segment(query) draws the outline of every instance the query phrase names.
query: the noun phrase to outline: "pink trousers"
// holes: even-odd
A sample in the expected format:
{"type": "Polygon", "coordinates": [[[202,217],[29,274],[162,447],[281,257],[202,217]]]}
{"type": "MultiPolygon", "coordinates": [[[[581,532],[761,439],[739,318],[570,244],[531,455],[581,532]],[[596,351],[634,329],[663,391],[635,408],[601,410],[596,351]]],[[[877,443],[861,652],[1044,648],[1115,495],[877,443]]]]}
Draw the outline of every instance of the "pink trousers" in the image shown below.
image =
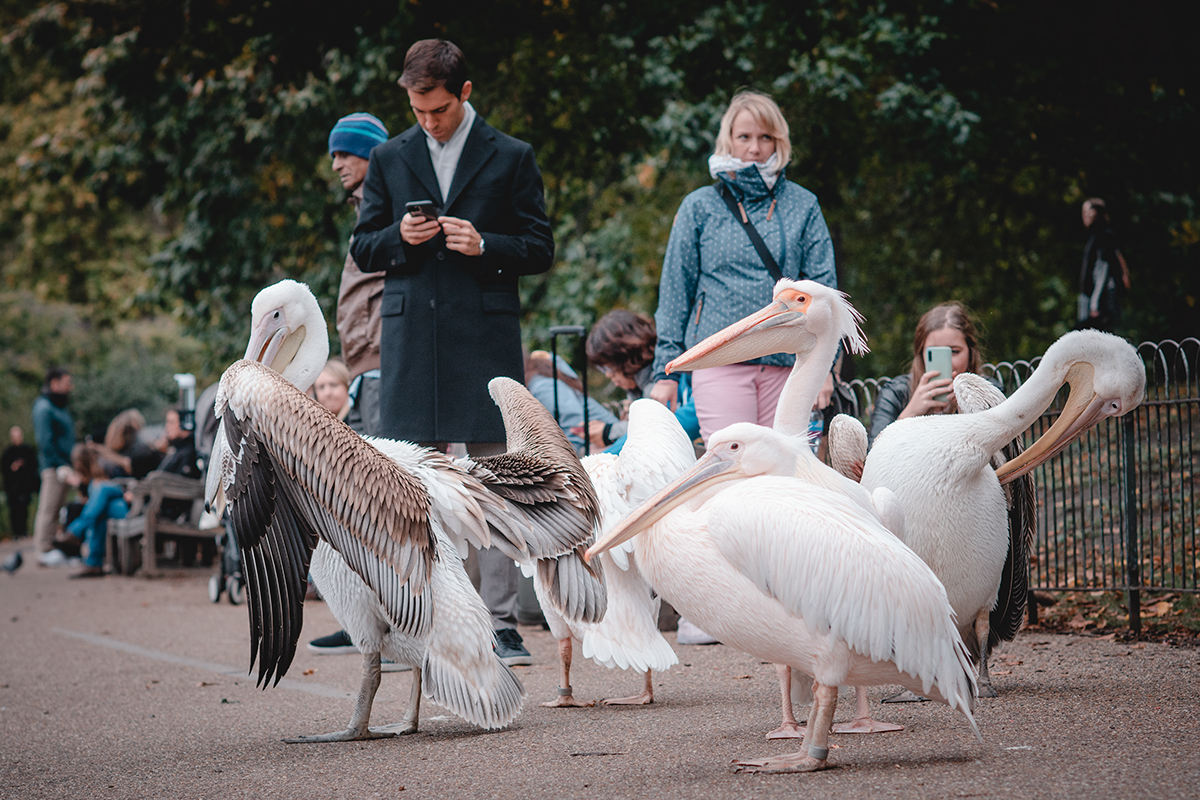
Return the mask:
{"type": "Polygon", "coordinates": [[[702,439],[706,444],[711,434],[735,422],[750,422],[769,427],[773,425],[775,410],[784,385],[791,371],[790,367],[736,364],[698,370],[692,373],[692,387],[702,439]]]}

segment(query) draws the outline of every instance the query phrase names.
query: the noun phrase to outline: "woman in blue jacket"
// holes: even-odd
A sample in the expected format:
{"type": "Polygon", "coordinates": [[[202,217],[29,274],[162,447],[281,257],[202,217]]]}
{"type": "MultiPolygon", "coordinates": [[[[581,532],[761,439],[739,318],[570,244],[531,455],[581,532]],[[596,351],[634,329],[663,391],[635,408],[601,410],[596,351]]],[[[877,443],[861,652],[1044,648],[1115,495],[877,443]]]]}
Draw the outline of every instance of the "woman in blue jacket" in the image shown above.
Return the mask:
{"type": "MultiPolygon", "coordinates": [[[[776,279],[753,242],[745,223],[752,224],[782,278],[809,279],[837,288],[832,240],[815,194],[786,179],[784,169],[792,156],[787,123],[774,100],[760,92],[746,91],[736,94],[722,119],[714,154],[709,158],[709,169],[717,183],[694,191],[683,200],[672,228],[660,281],[652,397],[675,409],[678,382],[665,374],[665,364],[699,341],[769,304],[776,279]]],[[[743,363],[696,371],[692,387],[702,438],[734,422],[745,421],[771,426],[778,398],[795,358],[789,354],[775,354],[743,363]]]]}

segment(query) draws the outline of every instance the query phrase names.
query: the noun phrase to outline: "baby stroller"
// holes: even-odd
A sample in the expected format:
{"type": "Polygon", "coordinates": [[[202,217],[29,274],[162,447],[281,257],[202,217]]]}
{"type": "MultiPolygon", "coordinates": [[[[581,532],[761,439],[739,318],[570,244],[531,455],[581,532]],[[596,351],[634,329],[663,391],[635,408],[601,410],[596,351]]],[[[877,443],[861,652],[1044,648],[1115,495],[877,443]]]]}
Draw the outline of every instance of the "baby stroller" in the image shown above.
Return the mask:
{"type": "Polygon", "coordinates": [[[216,536],[219,553],[216,570],[210,577],[208,586],[209,600],[214,603],[219,602],[222,592],[226,592],[230,604],[239,605],[245,601],[245,582],[242,570],[240,553],[235,536],[230,529],[227,514],[223,519],[223,534],[216,536]]]}
{"type": "MultiPolygon", "coordinates": [[[[222,519],[222,532],[216,536],[218,551],[215,572],[209,577],[208,594],[211,602],[218,603],[223,592],[231,603],[237,606],[245,601],[245,582],[240,554],[236,538],[231,532],[227,515],[222,519]]],[[[215,384],[204,391],[196,403],[195,420],[195,436],[198,459],[202,469],[206,473],[217,429],[217,421],[214,414],[215,396],[219,385],[215,384]]]]}

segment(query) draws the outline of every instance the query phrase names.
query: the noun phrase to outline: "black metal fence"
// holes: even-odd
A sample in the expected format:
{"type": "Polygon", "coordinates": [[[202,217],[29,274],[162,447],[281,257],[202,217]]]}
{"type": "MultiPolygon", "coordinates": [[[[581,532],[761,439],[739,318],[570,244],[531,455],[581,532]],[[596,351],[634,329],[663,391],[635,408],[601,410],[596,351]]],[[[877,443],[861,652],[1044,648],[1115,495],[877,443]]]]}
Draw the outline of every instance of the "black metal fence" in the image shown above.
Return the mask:
{"type": "MultiPolygon", "coordinates": [[[[1190,338],[1180,341],[1144,342],[1137,348],[1147,370],[1146,397],[1140,407],[1120,419],[1105,420],[1035,472],[1039,513],[1037,538],[1030,566],[1030,588],[1050,590],[1113,590],[1127,593],[1131,629],[1141,630],[1141,591],[1200,592],[1200,506],[1196,500],[1200,459],[1200,339],[1190,338]]],[[[984,374],[997,377],[1009,394],[1024,382],[1041,359],[984,365],[984,374]]],[[[888,379],[853,380],[858,416],[867,424],[881,383],[888,379]]],[[[1025,437],[1028,445],[1056,420],[1068,392],[1064,389],[1025,437]]]]}

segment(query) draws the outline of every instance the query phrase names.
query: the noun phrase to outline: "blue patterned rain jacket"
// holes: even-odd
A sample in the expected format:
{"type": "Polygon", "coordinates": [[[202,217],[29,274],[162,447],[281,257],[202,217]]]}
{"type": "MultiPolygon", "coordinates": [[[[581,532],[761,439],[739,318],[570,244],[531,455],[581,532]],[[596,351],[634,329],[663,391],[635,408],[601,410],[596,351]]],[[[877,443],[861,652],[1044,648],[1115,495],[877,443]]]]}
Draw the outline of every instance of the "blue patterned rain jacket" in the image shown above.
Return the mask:
{"type": "MultiPolygon", "coordinates": [[[[771,300],[775,283],[742,226],[713,185],[694,191],[683,200],[672,227],[660,281],[659,302],[655,317],[658,337],[653,370],[655,381],[667,377],[664,370],[667,363],[706,337],[766,306],[771,300]]],[[[737,172],[735,181],[722,176],[721,180],[740,201],[786,278],[812,280],[835,289],[837,285],[832,241],[815,194],[779,175],[772,195],[754,166],[737,172]],[[769,221],[767,217],[773,199],[777,203],[769,221]]],[[[789,367],[795,362],[792,354],[773,354],[746,363],[789,367]]]]}

